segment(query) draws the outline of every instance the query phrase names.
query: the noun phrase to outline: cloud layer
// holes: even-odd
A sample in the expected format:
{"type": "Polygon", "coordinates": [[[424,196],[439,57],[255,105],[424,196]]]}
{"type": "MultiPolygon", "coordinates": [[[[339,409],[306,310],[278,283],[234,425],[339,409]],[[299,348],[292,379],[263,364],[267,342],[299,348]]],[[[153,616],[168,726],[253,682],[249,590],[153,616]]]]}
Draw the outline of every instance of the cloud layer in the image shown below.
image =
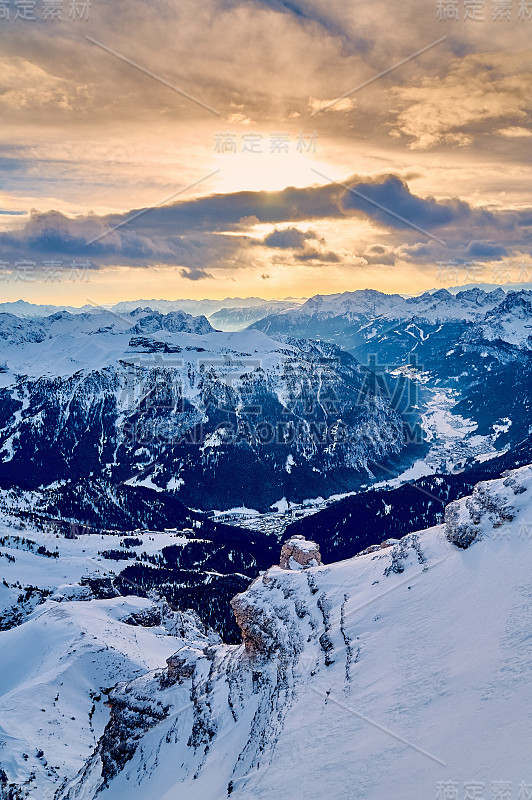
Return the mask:
{"type": "Polygon", "coordinates": [[[211,269],[236,270],[250,265],[258,252],[278,263],[281,250],[284,263],[304,262],[329,264],[343,261],[345,253],[329,249],[326,238],[308,224],[340,222],[344,225],[360,222],[370,223],[375,241],[350,254],[361,263],[387,265],[395,263],[398,258],[417,263],[429,260],[499,260],[511,251],[531,250],[532,242],[532,209],[494,211],[476,208],[457,198],[439,199],[414,195],[405,181],[394,175],[384,175],[372,180],[354,175],[344,182],[276,192],[240,192],[181,201],[164,207],[135,209],[125,214],[100,217],[92,215],[71,219],[57,211],[45,213],[34,212],[22,228],[0,234],[0,250],[8,259],[63,260],[73,258],[89,260],[95,268],[111,265],[125,265],[146,268],[162,264],[180,267],[184,278],[195,281],[212,278],[211,269]],[[259,239],[254,231],[265,225],[271,226],[271,231],[259,239]]]}
{"type": "Polygon", "coordinates": [[[532,58],[529,45],[532,22],[508,22],[443,22],[437,18],[438,4],[422,0],[355,2],[340,0],[119,0],[92,0],[89,22],[25,23],[13,20],[1,27],[0,88],[0,168],[4,193],[0,218],[0,261],[90,261],[95,272],[115,265],[145,269],[168,265],[190,286],[224,275],[233,280],[247,271],[260,286],[287,268],[312,270],[317,281],[344,267],[356,277],[362,267],[378,281],[387,272],[414,265],[422,268],[442,261],[498,263],[531,253],[530,162],[532,58]],[[244,160],[241,153],[216,153],[215,137],[260,134],[265,140],[276,131],[291,137],[291,157],[275,161],[268,152],[244,160]],[[195,198],[159,205],[161,199],[202,180],[218,168],[220,174],[197,189],[195,198]],[[298,135],[317,134],[317,150],[303,155],[292,152],[298,135]]]}

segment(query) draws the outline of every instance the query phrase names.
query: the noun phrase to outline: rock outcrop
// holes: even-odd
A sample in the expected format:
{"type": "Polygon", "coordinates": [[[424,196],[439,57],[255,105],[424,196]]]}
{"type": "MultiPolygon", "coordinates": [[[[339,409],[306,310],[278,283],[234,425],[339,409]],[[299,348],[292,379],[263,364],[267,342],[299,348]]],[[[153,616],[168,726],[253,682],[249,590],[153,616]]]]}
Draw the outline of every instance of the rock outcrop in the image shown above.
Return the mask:
{"type": "Polygon", "coordinates": [[[296,535],[282,545],[280,564],[281,569],[290,570],[295,570],[322,565],[319,545],[314,542],[306,540],[304,536],[300,535],[296,535]]]}
{"type": "Polygon", "coordinates": [[[515,510],[512,504],[514,497],[521,494],[525,491],[524,481],[531,467],[525,467],[505,474],[502,479],[496,481],[482,482],[475,486],[470,497],[464,498],[450,503],[445,510],[445,533],[448,541],[462,549],[466,549],[476,541],[511,522],[515,516],[515,510]]]}
{"type": "Polygon", "coordinates": [[[184,646],[170,657],[166,661],[168,669],[167,674],[167,681],[169,685],[176,683],[179,679],[190,679],[194,674],[198,659],[204,655],[203,651],[193,647],[188,646],[184,646]]]}

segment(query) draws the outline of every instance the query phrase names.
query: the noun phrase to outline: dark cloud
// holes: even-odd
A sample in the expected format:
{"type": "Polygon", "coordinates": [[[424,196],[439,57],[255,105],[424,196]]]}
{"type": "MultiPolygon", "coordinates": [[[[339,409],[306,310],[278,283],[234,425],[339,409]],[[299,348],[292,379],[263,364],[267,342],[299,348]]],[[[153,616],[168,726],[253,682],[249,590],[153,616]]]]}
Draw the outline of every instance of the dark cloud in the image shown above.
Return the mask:
{"type": "Polygon", "coordinates": [[[326,251],[326,242],[324,238],[319,236],[314,230],[304,231],[294,227],[283,229],[276,229],[270,234],[263,239],[263,244],[269,248],[290,249],[295,250],[294,257],[295,261],[300,262],[310,262],[337,263],[341,260],[337,253],[330,251],[326,251]]]}
{"type": "MultiPolygon", "coordinates": [[[[56,211],[44,213],[33,212],[25,226],[17,230],[0,233],[0,258],[7,260],[26,258],[35,260],[44,259],[81,258],[90,260],[96,265],[120,264],[145,267],[157,264],[180,266],[194,270],[203,268],[206,264],[223,263],[226,259],[234,260],[239,252],[248,248],[252,240],[245,236],[225,236],[219,232],[193,231],[187,236],[175,232],[172,225],[149,227],[146,213],[144,217],[144,229],[140,225],[141,219],[135,220],[137,226],[135,230],[128,222],[132,214],[123,215],[122,222],[109,226],[107,219],[93,215],[71,219],[56,211]]],[[[157,208],[149,213],[157,214],[157,208]]]]}
{"type": "Polygon", "coordinates": [[[147,209],[134,209],[127,215],[111,215],[104,220],[110,227],[120,223],[128,216],[139,214],[138,219],[131,221],[131,227],[153,230],[173,226],[175,231],[186,232],[192,229],[214,231],[241,230],[248,218],[252,224],[263,223],[273,224],[345,216],[339,204],[344,189],[333,185],[321,187],[311,187],[299,189],[291,187],[276,192],[258,191],[246,191],[227,194],[217,194],[150,210],[148,218],[143,216],[147,209]]]}
{"type": "Polygon", "coordinates": [[[306,242],[313,240],[319,240],[318,235],[313,231],[303,231],[294,227],[283,229],[277,229],[263,239],[264,245],[273,248],[291,248],[296,249],[304,247],[306,242]]]}
{"type": "Polygon", "coordinates": [[[383,245],[376,244],[366,248],[363,253],[363,257],[369,265],[384,265],[393,266],[396,262],[396,255],[393,248],[383,245]]]}
{"type": "Polygon", "coordinates": [[[477,259],[499,260],[508,255],[506,248],[500,245],[492,244],[488,242],[484,242],[474,241],[469,244],[466,251],[467,256],[477,259]]]}
{"type": "Polygon", "coordinates": [[[301,254],[296,254],[295,257],[296,261],[303,262],[309,262],[316,261],[326,263],[339,263],[341,259],[339,255],[331,251],[327,252],[322,252],[314,248],[310,248],[301,254]]]}
{"type": "Polygon", "coordinates": [[[510,245],[506,247],[488,242],[475,241],[471,242],[456,241],[449,246],[444,247],[434,242],[422,243],[411,246],[406,246],[398,248],[398,257],[417,264],[428,265],[443,264],[461,266],[478,262],[487,262],[498,261],[509,255],[509,251],[513,249],[510,245]]]}
{"type": "Polygon", "coordinates": [[[182,268],[180,271],[182,277],[192,281],[197,281],[207,279],[213,279],[212,275],[206,271],[198,268],[192,269],[182,268]]]}
{"type": "MultiPolygon", "coordinates": [[[[191,230],[226,231],[241,230],[245,219],[273,224],[324,219],[344,219],[350,216],[359,215],[378,221],[386,228],[407,231],[414,225],[428,230],[443,229],[456,225],[487,229],[494,227],[500,229],[511,229],[530,218],[530,211],[515,213],[493,212],[472,208],[468,203],[456,198],[441,200],[420,197],[412,193],[405,181],[393,175],[384,175],[371,180],[357,176],[350,177],[343,185],[331,183],[324,186],[313,186],[302,188],[289,187],[277,192],[242,192],[214,195],[150,210],[146,217],[147,209],[135,209],[128,215],[107,217],[104,222],[110,226],[121,224],[128,216],[141,215],[128,226],[134,230],[139,228],[147,232],[172,226],[174,230],[185,233],[191,230]]],[[[275,241],[278,235],[274,232],[270,241],[275,241]]]]}
{"type": "MultiPolygon", "coordinates": [[[[342,206],[345,211],[355,210],[378,220],[388,227],[408,228],[410,223],[429,229],[439,228],[450,224],[459,219],[469,219],[472,214],[470,206],[465,202],[455,199],[445,202],[439,202],[432,198],[425,199],[413,195],[405,182],[396,176],[390,175],[375,181],[353,181],[348,184],[349,190],[343,195],[342,206]],[[402,217],[404,221],[397,218],[402,217]]],[[[493,217],[487,213],[485,220],[493,221],[493,217]]]]}
{"type": "Polygon", "coordinates": [[[456,258],[499,259],[517,247],[529,247],[532,238],[530,210],[493,212],[474,208],[458,198],[440,200],[414,195],[404,181],[392,174],[370,180],[353,177],[342,186],[332,184],[272,192],[241,192],[208,196],[161,207],[136,209],[126,214],[103,216],[89,215],[72,219],[57,211],[43,213],[33,212],[23,228],[0,233],[0,259],[85,258],[99,265],[120,264],[145,267],[158,264],[179,266],[204,279],[203,270],[216,268],[233,269],[250,265],[250,253],[258,246],[276,249],[293,249],[293,262],[318,261],[337,264],[340,256],[326,249],[326,241],[314,231],[300,230],[297,225],[275,230],[260,241],[246,234],[246,225],[293,223],[323,220],[348,220],[352,217],[370,218],[388,235],[387,250],[379,251],[379,244],[362,253],[369,264],[393,264],[395,252],[415,262],[456,258]],[[425,241],[424,231],[436,230],[448,246],[425,241]]]}

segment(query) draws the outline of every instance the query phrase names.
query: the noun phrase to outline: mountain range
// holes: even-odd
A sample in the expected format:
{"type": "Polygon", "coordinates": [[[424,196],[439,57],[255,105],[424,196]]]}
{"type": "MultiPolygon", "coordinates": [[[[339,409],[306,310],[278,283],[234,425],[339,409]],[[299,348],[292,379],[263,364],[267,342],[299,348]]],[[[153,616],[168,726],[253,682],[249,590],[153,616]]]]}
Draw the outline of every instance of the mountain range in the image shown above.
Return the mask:
{"type": "Polygon", "coordinates": [[[134,800],[141,797],[322,799],[444,798],[532,796],[532,776],[527,774],[530,682],[530,564],[532,464],[532,292],[474,287],[405,297],[366,290],[280,304],[237,300],[193,316],[175,305],[74,309],[45,308],[38,314],[0,312],[0,748],[0,800],[134,800]]]}
{"type": "Polygon", "coordinates": [[[0,313],[13,314],[20,317],[35,317],[48,316],[63,311],[74,314],[97,313],[103,311],[109,311],[117,314],[128,313],[138,308],[147,308],[166,314],[174,312],[182,312],[197,316],[201,315],[210,316],[221,312],[221,319],[227,318],[232,321],[232,314],[239,320],[243,321],[248,314],[248,324],[265,316],[269,313],[286,308],[295,308],[301,301],[296,299],[276,300],[269,301],[261,298],[226,298],[222,300],[214,300],[210,299],[198,300],[187,299],[179,300],[149,300],[121,301],[115,304],[101,306],[95,303],[88,303],[81,307],[30,303],[22,300],[0,303],[0,313]]]}
{"type": "Polygon", "coordinates": [[[326,343],[280,337],[275,340],[261,332],[223,333],[214,331],[205,317],[192,317],[181,312],[163,313],[139,309],[117,317],[112,311],[77,315],[61,312],[45,318],[23,319],[0,314],[0,334],[5,362],[0,379],[0,484],[7,487],[14,484],[33,489],[61,480],[103,476],[112,484],[127,483],[175,493],[188,505],[207,510],[246,506],[263,510],[284,499],[299,500],[344,491],[367,476],[368,464],[399,454],[405,447],[403,418],[389,400],[373,390],[370,374],[352,356],[326,343]]]}

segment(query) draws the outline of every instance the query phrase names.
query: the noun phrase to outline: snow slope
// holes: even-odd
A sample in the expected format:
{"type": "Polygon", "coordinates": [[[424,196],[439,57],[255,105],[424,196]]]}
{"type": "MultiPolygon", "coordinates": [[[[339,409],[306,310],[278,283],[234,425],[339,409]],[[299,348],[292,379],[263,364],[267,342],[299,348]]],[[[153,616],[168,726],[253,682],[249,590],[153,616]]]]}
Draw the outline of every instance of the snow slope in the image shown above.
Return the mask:
{"type": "Polygon", "coordinates": [[[444,357],[445,349],[463,337],[499,341],[530,349],[532,305],[532,292],[524,290],[505,293],[502,288],[487,292],[479,288],[471,288],[453,294],[445,289],[405,298],[399,295],[388,295],[372,290],[367,290],[328,296],[315,296],[295,310],[286,310],[272,314],[250,326],[273,335],[285,333],[333,342],[352,353],[364,363],[369,354],[378,354],[380,363],[399,363],[414,351],[430,369],[434,361],[444,357]]]}
{"type": "Polygon", "coordinates": [[[498,307],[487,313],[485,319],[479,326],[484,338],[490,341],[497,339],[521,348],[532,349],[532,292],[522,291],[518,293],[512,293],[498,307]]]}
{"type": "MultiPolygon", "coordinates": [[[[91,754],[109,719],[106,692],[120,679],[129,680],[163,663],[180,645],[175,621],[194,627],[194,619],[188,614],[172,613],[166,605],[159,614],[154,613],[154,601],[132,596],[96,599],[89,585],[115,575],[133,562],[125,556],[133,554],[159,555],[164,547],[175,545],[186,547],[189,541],[180,531],[136,531],[135,545],[123,551],[124,560],[107,560],[100,555],[102,551],[120,552],[121,536],[83,533],[80,525],[76,539],[67,539],[54,533],[32,528],[3,513],[0,523],[0,759],[0,770],[4,770],[10,782],[25,788],[22,797],[34,800],[51,800],[63,781],[74,776],[91,754]],[[125,624],[132,615],[149,615],[153,618],[148,626],[125,624]]],[[[0,771],[0,795],[2,799],[2,775],[0,771]]]]}
{"type": "Polygon", "coordinates": [[[90,754],[107,723],[109,714],[104,704],[107,690],[119,679],[129,680],[162,662],[175,650],[177,642],[163,629],[127,625],[121,620],[150,606],[148,599],[119,597],[111,600],[97,600],[59,603],[49,600],[37,609],[26,623],[0,634],[0,763],[10,782],[24,787],[22,797],[50,800],[63,780],[76,773],[90,754]]]}
{"type": "Polygon", "coordinates": [[[70,539],[30,527],[22,528],[7,517],[1,517],[0,522],[0,576],[3,581],[0,585],[0,611],[4,614],[11,605],[15,605],[22,589],[26,591],[30,587],[36,587],[51,594],[64,592],[66,587],[74,587],[79,585],[80,580],[90,575],[103,577],[117,575],[132,562],[126,557],[134,553],[140,562],[144,553],[150,556],[160,553],[164,547],[175,545],[186,545],[189,540],[178,531],[156,532],[145,532],[134,534],[142,544],[126,549],[121,549],[120,544],[124,537],[113,534],[99,535],[83,531],[83,526],[78,526],[77,539],[70,539]],[[123,560],[108,560],[100,554],[107,551],[121,552],[125,555],[123,560]],[[39,548],[43,549],[48,555],[39,553],[39,548]],[[55,552],[58,557],[52,557],[55,552]]]}
{"type": "Polygon", "coordinates": [[[209,315],[209,320],[213,326],[219,329],[227,331],[233,331],[242,330],[254,323],[273,313],[285,310],[294,309],[298,307],[301,303],[288,301],[270,301],[258,305],[238,307],[225,307],[209,315]]]}
{"type": "Polygon", "coordinates": [[[115,800],[155,799],[217,800],[228,796],[245,800],[323,800],[407,800],[443,797],[492,797],[503,782],[511,787],[511,797],[525,798],[532,785],[529,745],[532,714],[532,592],[530,582],[531,553],[532,467],[528,466],[476,487],[471,497],[453,503],[447,508],[445,524],[407,537],[344,562],[288,571],[273,566],[232,602],[244,636],[244,645],[197,647],[179,650],[168,666],[118,686],[111,695],[111,721],[91,761],[57,798],[92,800],[105,784],[103,797],[115,800]]]}

